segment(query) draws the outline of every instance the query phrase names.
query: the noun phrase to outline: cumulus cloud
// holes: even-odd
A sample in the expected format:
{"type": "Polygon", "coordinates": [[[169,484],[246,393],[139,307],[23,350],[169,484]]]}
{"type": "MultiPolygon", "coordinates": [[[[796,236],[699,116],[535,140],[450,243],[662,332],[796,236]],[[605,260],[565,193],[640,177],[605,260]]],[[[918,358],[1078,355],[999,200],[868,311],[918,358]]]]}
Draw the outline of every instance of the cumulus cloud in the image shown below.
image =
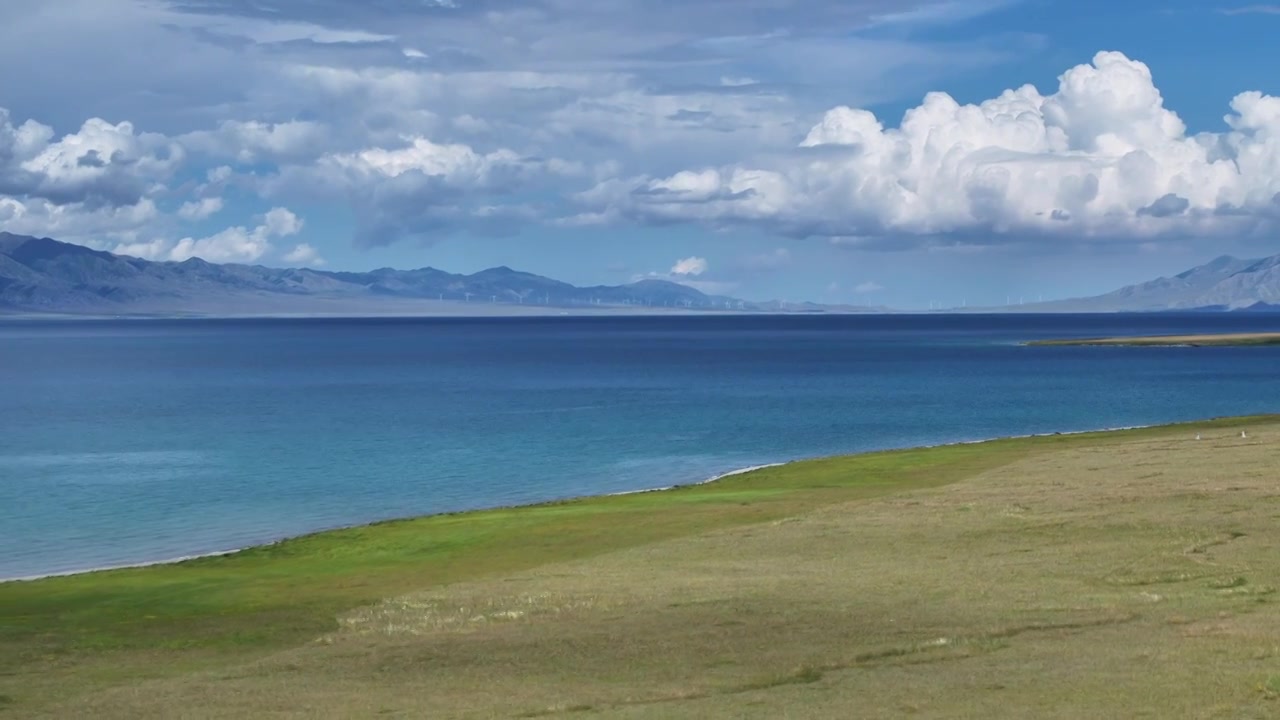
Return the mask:
{"type": "Polygon", "coordinates": [[[889,237],[897,248],[946,234],[967,236],[975,242],[999,242],[999,238],[1032,234],[1063,238],[1137,238],[1258,233],[1275,227],[1280,217],[1280,98],[1247,91],[1232,100],[1227,132],[1190,135],[1177,115],[1166,107],[1147,66],[1116,52],[1101,52],[1090,62],[1063,73],[1056,92],[1046,96],[1028,84],[977,105],[961,105],[945,93],[929,93],[922,104],[908,111],[897,128],[886,128],[873,113],[846,106],[830,110],[790,155],[769,164],[724,166],[684,171],[665,177],[606,182],[579,197],[597,213],[659,222],[690,221],[719,225],[754,222],[786,234],[827,236],[853,242],[889,237]]]}
{"type": "Polygon", "coordinates": [[[14,197],[40,198],[61,205],[81,203],[91,207],[136,205],[160,181],[170,176],[184,158],[181,147],[159,134],[137,133],[130,122],[113,123],[97,118],[88,119],[77,131],[56,139],[52,128],[30,119],[14,126],[7,110],[0,108],[0,193],[14,197]]]}
{"type": "Polygon", "coordinates": [[[300,243],[281,257],[286,262],[303,266],[314,267],[324,265],[326,261],[320,256],[316,248],[306,243],[300,243]]]}
{"type": "Polygon", "coordinates": [[[406,147],[394,149],[372,148],[355,154],[330,156],[325,159],[327,165],[350,175],[363,176],[397,177],[409,173],[420,173],[425,176],[438,178],[452,185],[485,186],[503,182],[503,175],[517,174],[522,164],[521,158],[511,150],[502,149],[486,154],[477,153],[471,147],[460,144],[439,144],[418,136],[406,147]]]}
{"type": "Polygon", "coordinates": [[[132,238],[163,217],[154,202],[145,198],[132,205],[87,207],[82,204],[59,205],[43,198],[17,198],[0,195],[0,229],[17,234],[48,236],[66,241],[99,247],[105,238],[132,238]]]}
{"type": "Polygon", "coordinates": [[[162,135],[137,131],[130,122],[114,123],[95,117],[81,123],[78,130],[58,136],[54,129],[33,118],[17,123],[8,110],[0,107],[0,230],[16,233],[49,236],[101,248],[110,241],[131,240],[163,218],[155,199],[167,192],[166,182],[175,174],[185,159],[181,147],[162,135]]]}
{"type": "Polygon", "coordinates": [[[243,164],[259,162],[264,160],[280,162],[314,158],[324,153],[330,142],[327,129],[321,124],[310,121],[293,121],[277,123],[227,120],[221,123],[216,129],[195,131],[185,134],[178,139],[186,149],[215,157],[232,159],[243,164]]]}
{"type": "Polygon", "coordinates": [[[461,226],[487,233],[504,234],[538,218],[538,211],[527,203],[493,203],[488,196],[513,194],[537,181],[582,174],[583,168],[578,164],[554,158],[527,157],[503,147],[485,153],[461,143],[437,143],[423,137],[413,137],[397,148],[371,147],[358,152],[328,154],[313,164],[288,166],[262,184],[266,194],[302,197],[329,197],[347,203],[355,213],[359,227],[358,242],[367,245],[386,245],[408,235],[423,239],[461,226]]]}
{"type": "Polygon", "coordinates": [[[1280,15],[1280,5],[1270,4],[1256,4],[1246,6],[1231,8],[1223,8],[1219,10],[1222,14],[1229,15],[1264,14],[1271,15],[1280,15]]]}
{"type": "Polygon", "coordinates": [[[222,210],[223,202],[221,198],[211,197],[183,203],[177,212],[178,216],[184,220],[193,221],[206,219],[222,210]]]}
{"type": "Polygon", "coordinates": [[[721,273],[710,273],[710,264],[704,257],[690,256],[675,261],[669,270],[662,272],[652,272],[635,274],[631,278],[633,282],[648,280],[659,280],[678,284],[693,288],[709,295],[723,295],[731,293],[739,284],[738,279],[721,273]]]}
{"type": "Polygon", "coordinates": [[[182,261],[195,257],[211,262],[255,262],[273,250],[272,240],[295,235],[302,230],[303,222],[300,218],[286,208],[276,207],[266,213],[256,227],[235,226],[203,238],[186,237],[175,242],[162,239],[122,243],[113,248],[113,252],[154,260],[182,261]]]}
{"type": "Polygon", "coordinates": [[[708,261],[704,258],[691,256],[689,257],[677,260],[670,270],[670,275],[681,276],[696,276],[701,275],[707,271],[708,267],[708,261]]]}

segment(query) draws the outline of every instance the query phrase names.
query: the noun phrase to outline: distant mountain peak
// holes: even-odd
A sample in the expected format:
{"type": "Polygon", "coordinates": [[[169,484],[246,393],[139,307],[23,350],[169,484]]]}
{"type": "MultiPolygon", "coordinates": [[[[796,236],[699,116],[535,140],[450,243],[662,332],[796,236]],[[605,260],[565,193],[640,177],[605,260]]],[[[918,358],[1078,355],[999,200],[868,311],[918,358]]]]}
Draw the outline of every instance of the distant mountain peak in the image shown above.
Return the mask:
{"type": "Polygon", "coordinates": [[[649,286],[653,287],[664,286],[672,286],[689,287],[673,281],[657,278],[644,278],[632,282],[626,285],[626,287],[642,287],[649,286]]]}
{"type": "Polygon", "coordinates": [[[1261,312],[1280,300],[1280,255],[1259,259],[1242,259],[1229,255],[1221,256],[1173,276],[1127,286],[1100,296],[1036,304],[1025,309],[1041,311],[1076,312],[1152,312],[1176,310],[1230,310],[1250,308],[1261,312]]]}
{"type": "Polygon", "coordinates": [[[1221,255],[1213,260],[1185,271],[1175,276],[1180,279],[1186,279],[1199,274],[1220,272],[1234,268],[1246,266],[1253,261],[1241,260],[1230,255],[1221,255]]]}
{"type": "Polygon", "coordinates": [[[479,279],[487,279],[521,277],[543,277],[526,272],[515,270],[507,266],[503,265],[480,270],[468,276],[469,277],[479,279]]]}
{"type": "Polygon", "coordinates": [[[1255,273],[1265,271],[1280,266],[1280,255],[1269,257],[1251,261],[1247,261],[1246,266],[1238,271],[1238,273],[1255,273]]]}

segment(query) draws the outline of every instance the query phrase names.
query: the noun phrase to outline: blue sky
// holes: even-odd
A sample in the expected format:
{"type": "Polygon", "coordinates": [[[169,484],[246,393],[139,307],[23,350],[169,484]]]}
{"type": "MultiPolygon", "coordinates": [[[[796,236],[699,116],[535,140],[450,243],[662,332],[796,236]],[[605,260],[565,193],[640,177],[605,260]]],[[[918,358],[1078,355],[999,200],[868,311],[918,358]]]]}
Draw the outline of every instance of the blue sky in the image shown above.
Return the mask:
{"type": "Polygon", "coordinates": [[[0,183],[0,230],[48,236],[152,259],[187,258],[348,269],[433,266],[465,272],[503,264],[587,285],[663,277],[746,298],[928,306],[1084,295],[1183,269],[1226,252],[1249,257],[1280,253],[1280,50],[1280,5],[1250,2],[981,0],[381,0],[8,0],[0,18],[0,183]]]}

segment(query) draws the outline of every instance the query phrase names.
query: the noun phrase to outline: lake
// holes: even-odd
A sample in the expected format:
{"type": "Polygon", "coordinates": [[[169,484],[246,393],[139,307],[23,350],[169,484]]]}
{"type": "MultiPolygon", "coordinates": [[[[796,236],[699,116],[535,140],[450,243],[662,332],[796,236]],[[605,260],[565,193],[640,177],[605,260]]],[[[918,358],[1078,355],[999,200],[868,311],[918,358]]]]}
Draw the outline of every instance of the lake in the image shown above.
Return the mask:
{"type": "Polygon", "coordinates": [[[996,315],[561,317],[506,319],[0,320],[0,579],[153,561],[227,550],[327,528],[390,518],[693,483],[736,468],[822,455],[1026,434],[1138,425],[1280,410],[1280,348],[1025,348],[1020,341],[1050,337],[1280,330],[1280,316],[1237,314],[1086,315],[996,315]]]}

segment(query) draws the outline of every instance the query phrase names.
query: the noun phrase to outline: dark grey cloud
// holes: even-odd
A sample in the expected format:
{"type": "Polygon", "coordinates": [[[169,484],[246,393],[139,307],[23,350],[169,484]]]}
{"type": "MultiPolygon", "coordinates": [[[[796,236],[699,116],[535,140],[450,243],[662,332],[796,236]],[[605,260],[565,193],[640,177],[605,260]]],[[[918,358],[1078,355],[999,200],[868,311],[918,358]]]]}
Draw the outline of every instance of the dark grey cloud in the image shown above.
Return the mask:
{"type": "Polygon", "coordinates": [[[1142,216],[1147,216],[1159,218],[1165,218],[1180,215],[1186,212],[1190,206],[1190,201],[1173,193],[1169,193],[1160,197],[1149,205],[1138,210],[1137,215],[1142,216]]]}
{"type": "Polygon", "coordinates": [[[657,202],[663,204],[706,204],[722,202],[732,202],[750,199],[756,195],[756,191],[750,188],[735,192],[724,189],[718,189],[712,192],[702,193],[693,193],[661,187],[644,186],[636,189],[631,192],[632,197],[642,202],[657,202]]]}

